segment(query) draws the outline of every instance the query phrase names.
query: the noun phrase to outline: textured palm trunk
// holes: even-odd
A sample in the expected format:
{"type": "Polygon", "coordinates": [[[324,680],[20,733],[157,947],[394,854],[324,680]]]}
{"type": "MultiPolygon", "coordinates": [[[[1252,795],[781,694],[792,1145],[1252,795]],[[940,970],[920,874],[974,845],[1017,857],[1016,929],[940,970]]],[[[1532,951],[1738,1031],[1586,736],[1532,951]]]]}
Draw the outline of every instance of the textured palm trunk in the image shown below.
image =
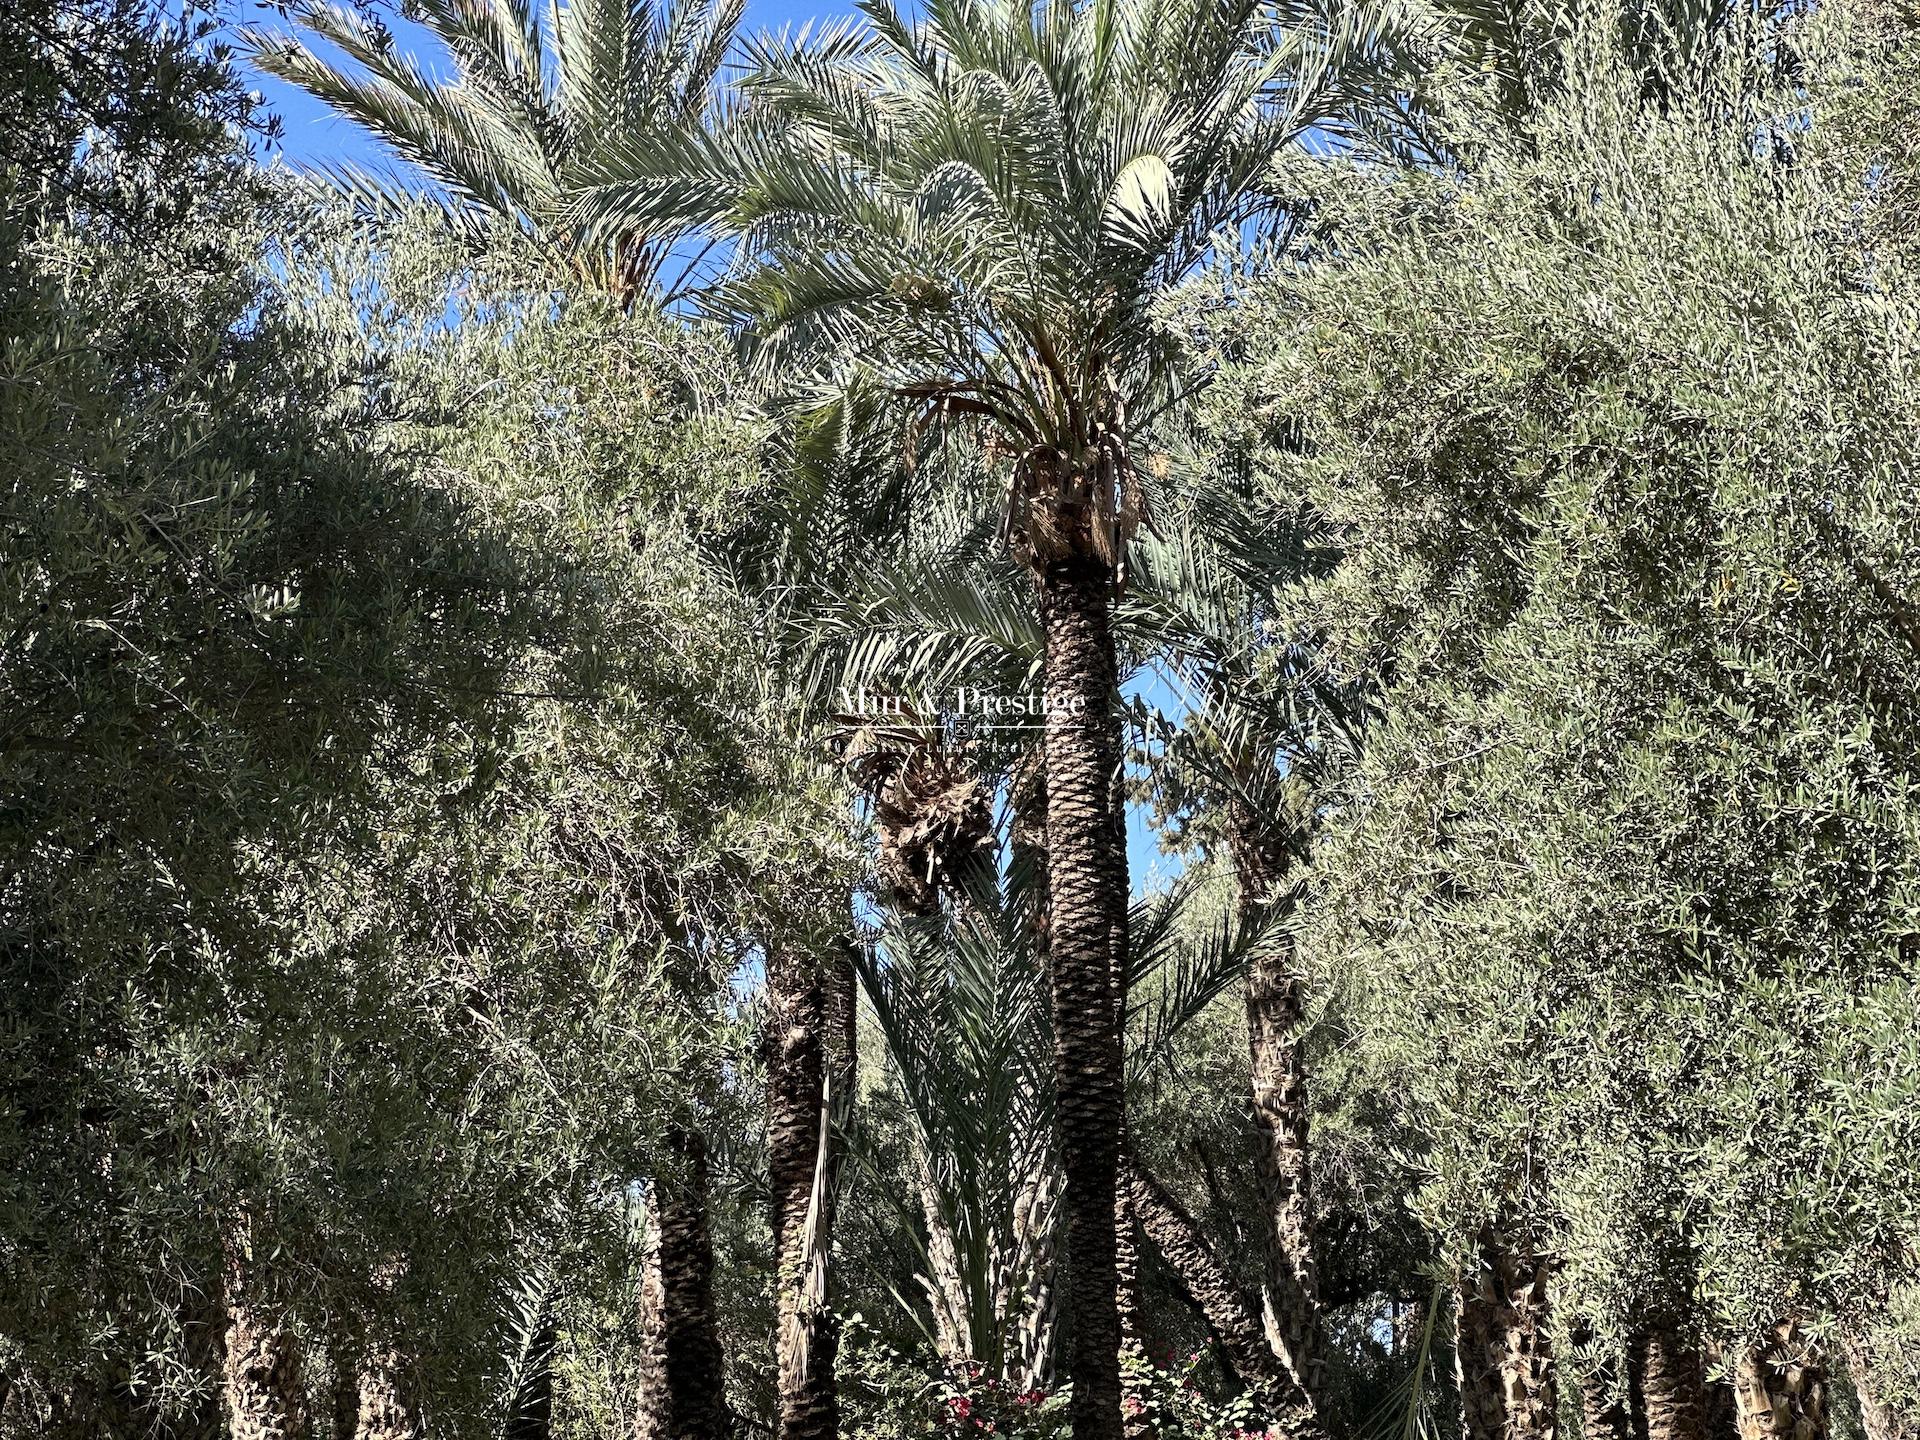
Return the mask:
{"type": "Polygon", "coordinates": [[[1458,1282],[1456,1317],[1456,1363],[1465,1440],[1552,1440],[1557,1428],[1557,1384],[1550,1335],[1549,1263],[1524,1243],[1508,1237],[1489,1224],[1480,1234],[1474,1262],[1458,1282]]]}
{"type": "Polygon", "coordinates": [[[816,1440],[836,1434],[838,1422],[834,1370],[836,1345],[832,1318],[826,1302],[826,1271],[832,1218],[829,1173],[830,1100],[826,1076],[827,988],[821,965],[811,956],[777,948],[768,955],[768,1141],[774,1247],[778,1270],[778,1434],[781,1440],[816,1440]]]}
{"type": "Polygon", "coordinates": [[[722,1440],[732,1429],[725,1401],[724,1368],[713,1290],[714,1261],[708,1218],[708,1156],[705,1138],[696,1128],[677,1128],[666,1139],[678,1162],[677,1173],[655,1184],[652,1249],[647,1258],[645,1335],[637,1432],[641,1440],[722,1440]]]}
{"type": "Polygon", "coordinates": [[[1732,1386],[1727,1381],[1710,1379],[1706,1387],[1706,1434],[1709,1440],[1738,1440],[1738,1430],[1735,1414],[1736,1407],[1732,1386]]]}
{"type": "MultiPolygon", "coordinates": [[[[1312,1401],[1319,1393],[1324,1362],[1324,1342],[1314,1241],[1309,1136],[1310,1114],[1304,1062],[1297,1036],[1302,1014],[1301,988],[1289,939],[1278,937],[1252,958],[1246,984],[1252,1115],[1257,1164],[1267,1219],[1265,1307],[1268,1338],[1299,1390],[1312,1401]]],[[[1246,805],[1237,801],[1228,806],[1239,913],[1243,926],[1265,920],[1274,891],[1284,877],[1287,862],[1284,842],[1268,833],[1246,805]]]]}
{"type": "Polygon", "coordinates": [[[304,1440],[310,1430],[297,1339],[264,1296],[252,1251],[251,1226],[243,1216],[229,1221],[222,1236],[225,1325],[223,1371],[224,1404],[230,1440],[304,1440]]]}
{"type": "Polygon", "coordinates": [[[1308,1440],[1321,1434],[1304,1394],[1268,1343],[1258,1303],[1242,1291],[1183,1205],[1135,1160],[1129,1167],[1128,1181],[1134,1207],[1144,1231],[1175,1274],[1213,1333],[1237,1377],[1290,1440],[1308,1440]]]}
{"type": "Polygon", "coordinates": [[[1856,1336],[1846,1341],[1845,1352],[1849,1375],[1858,1398],[1862,1427],[1867,1440],[1920,1440],[1920,1416],[1899,1413],[1881,1394],[1881,1384],[1873,1350],[1865,1341],[1856,1336]]]}
{"type": "Polygon", "coordinates": [[[354,1440],[419,1440],[424,1432],[407,1387],[402,1360],[397,1350],[389,1345],[373,1346],[360,1360],[357,1368],[354,1440]]]}
{"type": "Polygon", "coordinates": [[[1054,1278],[1054,1237],[1061,1186],[1050,1143],[1027,1157],[1016,1193],[1013,1220],[1013,1312],[1010,1317],[1014,1349],[1009,1369],[1022,1391],[1052,1388],[1058,1325],[1058,1306],[1054,1278]]]}
{"type": "Polygon", "coordinates": [[[1630,1413],[1614,1364],[1596,1362],[1581,1375],[1580,1393],[1583,1440],[1632,1440],[1630,1413]]]}
{"type": "Polygon", "coordinates": [[[920,1277],[928,1295],[936,1351],[942,1363],[951,1370],[962,1369],[974,1359],[971,1304],[960,1261],[958,1248],[924,1143],[916,1137],[912,1143],[912,1157],[926,1231],[926,1273],[920,1277]]]}
{"type": "MultiPolygon", "coordinates": [[[[1059,1317],[1055,1246],[1063,1189],[1053,1125],[1032,1122],[1044,1114],[1041,1096],[1030,1097],[1027,1131],[1015,1148],[1012,1274],[1019,1312],[1012,1326],[1016,1351],[1010,1368],[1023,1390],[1053,1388],[1059,1317]]],[[[1009,839],[1014,869],[1027,878],[1029,937],[1034,963],[1043,975],[1051,973],[1051,910],[1045,824],[1047,799],[1043,750],[1035,749],[1017,766],[1010,785],[1012,816],[1009,839]]]]}
{"type": "Polygon", "coordinates": [[[1795,1320],[1781,1321],[1771,1332],[1737,1354],[1732,1370],[1737,1432],[1741,1440],[1825,1440],[1828,1426],[1824,1356],[1795,1320]]]}
{"type": "Polygon", "coordinates": [[[1125,958],[1115,950],[1125,931],[1128,896],[1125,851],[1111,819],[1111,785],[1122,761],[1115,659],[1109,624],[1112,584],[1109,567],[1088,556],[1051,561],[1040,576],[1040,602],[1045,634],[1047,816],[1056,1104],[1068,1228],[1067,1298],[1072,1320],[1072,1421],[1075,1440],[1113,1440],[1121,1434],[1120,1326],[1116,1292],[1116,1197],[1123,1114],[1122,1044],[1112,977],[1125,958]]]}
{"type": "Polygon", "coordinates": [[[1652,1324],[1629,1339],[1629,1369],[1634,1403],[1632,1421],[1635,1440],[1709,1440],[1707,1391],[1701,1350],[1672,1325],[1652,1324]]]}

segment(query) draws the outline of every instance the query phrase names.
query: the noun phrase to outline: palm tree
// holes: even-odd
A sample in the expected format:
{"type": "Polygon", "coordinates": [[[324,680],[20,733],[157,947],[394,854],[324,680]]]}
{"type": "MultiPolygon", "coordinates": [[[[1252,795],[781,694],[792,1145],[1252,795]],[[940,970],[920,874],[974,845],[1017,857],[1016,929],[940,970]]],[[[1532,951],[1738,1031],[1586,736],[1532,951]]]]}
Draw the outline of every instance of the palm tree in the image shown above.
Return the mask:
{"type": "MultiPolygon", "coordinates": [[[[659,216],[601,239],[587,236],[565,220],[565,201],[580,176],[613,145],[643,145],[695,133],[709,121],[720,68],[737,30],[745,0],[572,0],[545,9],[517,0],[422,0],[413,13],[452,61],[451,78],[438,78],[359,11],[318,0],[300,0],[290,10],[296,33],[250,31],[246,36],[255,64],[306,90],[372,133],[424,188],[401,176],[336,165],[327,172],[337,185],[375,214],[419,203],[435,205],[448,228],[481,241],[490,225],[508,224],[542,246],[578,287],[605,293],[628,312],[644,298],[662,306],[685,296],[699,269],[685,216],[659,216]],[[345,67],[326,59],[314,41],[345,56],[345,67]]],[[[706,1140],[692,1123],[681,1123],[665,1136],[674,1174],[656,1177],[658,1306],[645,1327],[658,1348],[645,1365],[659,1383],[648,1388],[641,1425],[681,1439],[727,1434],[721,1342],[713,1297],[706,1140]]],[[[691,1004],[705,1003],[704,980],[689,936],[678,981],[691,1004]]],[[[516,1422],[529,1434],[547,1433],[547,1406],[529,1408],[516,1422]]]]}
{"type": "Polygon", "coordinates": [[[1353,33],[1271,26],[1271,10],[1248,1],[935,0],[916,24],[886,0],[867,0],[864,23],[834,28],[812,43],[759,42],[743,106],[721,137],[696,137],[675,154],[629,148],[604,164],[577,211],[596,234],[616,234],[655,215],[700,209],[728,221],[755,262],[716,297],[757,342],[762,364],[775,374],[815,376],[859,369],[885,388],[918,429],[972,425],[1002,461],[1001,537],[1031,575],[1045,638],[1044,700],[1056,1099],[1068,1221],[1075,1434],[1085,1439],[1120,1433],[1115,1201],[1124,1119],[1118,976],[1124,975],[1128,890],[1124,844],[1110,806],[1122,748],[1111,615],[1134,530],[1149,517],[1148,483],[1134,457],[1137,436],[1180,403],[1191,385],[1176,338],[1155,321],[1154,300],[1226,249],[1237,248],[1268,205],[1260,185],[1274,156],[1331,109],[1330,65],[1353,33]]]}
{"type": "Polygon", "coordinates": [[[296,33],[249,31],[246,38],[257,66],[304,89],[371,132],[397,160],[431,185],[426,191],[398,176],[351,166],[328,166],[325,173],[368,208],[379,212],[422,201],[437,205],[448,226],[472,234],[504,221],[546,246],[579,282],[613,295],[625,309],[651,293],[664,303],[684,297],[698,269],[685,243],[691,227],[676,217],[658,217],[591,244],[563,218],[567,195],[612,146],[645,145],[667,135],[696,132],[709,118],[720,68],[734,41],[745,0],[574,0],[545,9],[515,0],[422,0],[416,17],[452,61],[453,76],[440,79],[417,59],[396,49],[392,35],[355,9],[318,0],[298,0],[290,12],[296,33]],[[315,41],[346,57],[344,67],[327,59],[315,41]]]}

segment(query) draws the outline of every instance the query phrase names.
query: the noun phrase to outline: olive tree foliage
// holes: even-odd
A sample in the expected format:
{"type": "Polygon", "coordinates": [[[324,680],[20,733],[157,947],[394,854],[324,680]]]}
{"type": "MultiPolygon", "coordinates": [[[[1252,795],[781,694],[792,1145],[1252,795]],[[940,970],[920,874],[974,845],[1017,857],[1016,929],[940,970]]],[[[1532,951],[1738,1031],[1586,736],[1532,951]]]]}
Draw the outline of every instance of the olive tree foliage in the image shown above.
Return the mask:
{"type": "Polygon", "coordinates": [[[1423,1218],[1453,1244],[1496,1215],[1518,1220],[1560,1261],[1563,1312],[1611,1333],[1649,1312],[1683,1306],[1732,1339],[1786,1312],[1859,1319],[1913,1268],[1916,1023],[1916,683],[1920,681],[1912,349],[1920,314],[1909,234],[1894,205],[1913,167],[1910,133],[1889,116],[1909,54],[1903,31],[1838,11],[1766,35],[1800,59],[1801,86],[1748,102],[1725,71],[1654,96],[1601,26],[1577,37],[1524,145],[1477,137],[1470,168],[1388,169],[1350,158],[1294,166],[1287,175],[1313,213],[1288,264],[1227,285],[1235,306],[1212,321],[1224,368],[1209,402],[1215,432],[1258,455],[1281,504],[1308,498],[1345,549],[1338,568],[1297,592],[1290,623],[1321,638],[1333,674],[1384,676],[1383,715],[1332,805],[1299,928],[1303,959],[1348,1013],[1354,1050],[1426,1137],[1411,1164],[1423,1218]]]}
{"type": "Polygon", "coordinates": [[[751,421],[723,405],[728,360],[714,342],[522,284],[535,266],[461,272],[404,227],[372,248],[255,169],[241,144],[248,106],[209,40],[134,5],[49,3],[5,22],[10,99],[0,311],[0,1007],[0,1252],[11,1281],[0,1307],[1,1424],[138,1426],[206,1410],[215,1379],[221,1257],[243,1235],[249,1292],[298,1335],[314,1383],[373,1336],[400,1346],[439,1433],[487,1433],[499,1319],[532,1260],[623,1243],[628,1187],[663,1166],[654,1137],[693,1102],[684,1080],[720,1022],[675,1002],[674,967],[727,965],[741,916],[764,904],[800,904],[798,823],[812,812],[763,730],[752,634],[693,555],[689,536],[755,483],[751,421]]]}

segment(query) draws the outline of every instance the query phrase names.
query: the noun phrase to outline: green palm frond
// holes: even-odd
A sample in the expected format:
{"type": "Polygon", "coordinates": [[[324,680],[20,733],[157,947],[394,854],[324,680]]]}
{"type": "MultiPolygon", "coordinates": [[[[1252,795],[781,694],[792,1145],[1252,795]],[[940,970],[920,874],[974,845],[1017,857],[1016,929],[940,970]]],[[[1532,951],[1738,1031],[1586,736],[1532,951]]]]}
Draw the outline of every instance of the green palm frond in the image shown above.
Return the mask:
{"type": "Polygon", "coordinates": [[[1171,1060],[1180,1034],[1204,1013],[1245,973],[1258,947],[1278,943],[1279,932],[1273,923],[1243,924],[1228,913],[1204,922],[1193,913],[1205,897],[1191,872],[1166,893],[1135,904],[1130,929],[1128,1082],[1137,1083],[1171,1060]]]}
{"type": "Polygon", "coordinates": [[[752,332],[769,375],[831,375],[857,355],[903,403],[937,394],[965,397],[946,417],[983,419],[1028,444],[1088,445],[1093,415],[1145,410],[1172,386],[1179,350],[1148,315],[1151,298],[1207,261],[1268,207],[1261,186],[1276,151],[1337,110],[1347,32],[1314,21],[1277,38],[1268,7],[1210,0],[1049,0],[1043,4],[931,3],[913,19],[885,0],[867,0],[859,24],[750,43],[743,101],[723,128],[669,156],[627,152],[600,166],[573,213],[602,232],[681,204],[706,204],[754,260],[717,292],[713,303],[752,332]]]}
{"type": "Polygon", "coordinates": [[[630,297],[660,281],[673,249],[700,218],[684,209],[649,216],[603,239],[584,237],[565,215],[566,198],[605,152],[630,146],[671,148],[704,128],[717,103],[717,78],[742,16],[742,0],[554,0],[542,11],[530,0],[422,0],[415,16],[451,63],[452,78],[439,79],[419,60],[398,50],[390,33],[352,9],[326,0],[300,0],[291,9],[292,31],[248,30],[244,37],[259,67],[306,90],[380,140],[397,167],[386,172],[324,166],[320,173],[372,215],[386,215],[424,195],[460,233],[476,234],[501,218],[556,248],[584,278],[630,297]]]}

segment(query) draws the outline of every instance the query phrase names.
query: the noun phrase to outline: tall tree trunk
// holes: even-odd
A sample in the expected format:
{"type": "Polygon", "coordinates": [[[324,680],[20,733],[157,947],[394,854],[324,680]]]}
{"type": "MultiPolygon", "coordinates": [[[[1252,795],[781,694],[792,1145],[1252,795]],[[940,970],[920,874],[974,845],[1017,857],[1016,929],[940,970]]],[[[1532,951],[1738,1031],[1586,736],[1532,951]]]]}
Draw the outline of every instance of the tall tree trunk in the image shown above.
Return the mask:
{"type": "Polygon", "coordinates": [[[1308,1440],[1321,1434],[1306,1398],[1267,1341],[1259,1306],[1242,1290],[1180,1202],[1134,1158],[1129,1165],[1128,1184],[1142,1228],[1175,1274],[1214,1334],[1236,1376],[1290,1440],[1308,1440]]]}
{"type": "Polygon", "coordinates": [[[1120,1175],[1114,1207],[1115,1301],[1119,1317],[1122,1349],[1122,1429],[1128,1440],[1148,1440],[1154,1429],[1147,1378],[1152,1365],[1145,1328],[1145,1317],[1140,1293],[1138,1240],[1140,1221],[1126,1176],[1132,1165],[1131,1147],[1123,1127],[1119,1163],[1120,1175]]]}
{"type": "MultiPolygon", "coordinates": [[[[1310,1114],[1304,1062],[1298,1038],[1302,1009],[1301,987],[1290,938],[1279,934],[1254,954],[1246,982],[1246,1011],[1250,1051],[1251,1105],[1257,1164],[1266,1214],[1266,1322],[1270,1344],[1286,1365],[1299,1389],[1311,1399],[1319,1394],[1324,1362],[1318,1275],[1314,1246],[1309,1135],[1310,1114]]],[[[1273,834],[1242,800],[1229,803],[1230,847],[1235,866],[1239,917],[1244,927],[1265,921],[1287,867],[1286,837],[1273,834]]]]}
{"type": "Polygon", "coordinates": [[[1634,1397],[1633,1428],[1635,1440],[1708,1440],[1707,1394],[1701,1350],[1673,1324],[1652,1323],[1629,1339],[1630,1378],[1634,1397]]]}
{"type": "Polygon", "coordinates": [[[1575,1346],[1588,1355],[1580,1371],[1579,1386],[1583,1440],[1632,1440],[1629,1395],[1616,1355],[1595,1352],[1591,1331],[1583,1324],[1576,1328],[1571,1337],[1575,1346]]]}
{"type": "Polygon", "coordinates": [[[1736,1407],[1732,1385],[1725,1380],[1710,1379],[1706,1386],[1706,1440],[1739,1440],[1735,1413],[1736,1407]]]}
{"type": "Polygon", "coordinates": [[[643,1362],[638,1430],[641,1440],[724,1440],[733,1430],[725,1400],[724,1366],[713,1293],[714,1261],[708,1219],[708,1155],[705,1137],[694,1127],[670,1131],[666,1143],[678,1162],[675,1173],[656,1181],[653,1200],[655,1233],[647,1266],[648,1339],[643,1362]]]}
{"type": "Polygon", "coordinates": [[[1824,1357],[1796,1321],[1790,1319],[1779,1322],[1770,1333],[1737,1354],[1732,1371],[1736,1419],[1740,1440],[1825,1440],[1828,1422],[1824,1357]]]}
{"type": "Polygon", "coordinates": [[[836,1344],[825,1291],[832,1208],[828,1184],[830,1117],[826,1077],[827,987],[821,964],[813,956],[776,946],[768,954],[768,1139],[772,1202],[772,1226],[778,1272],[778,1435],[781,1440],[818,1440],[835,1435],[838,1423],[834,1370],[836,1344]]]}
{"type": "Polygon", "coordinates": [[[230,1440],[304,1440],[308,1433],[307,1406],[296,1339],[264,1295],[252,1251],[251,1225],[245,1216],[237,1216],[227,1224],[222,1235],[225,1324],[224,1397],[230,1440]]]}
{"type": "Polygon", "coordinates": [[[420,1440],[423,1430],[409,1392],[400,1352],[393,1345],[375,1343],[361,1356],[357,1369],[356,1427],[352,1433],[355,1440],[420,1440]]]}
{"type": "Polygon", "coordinates": [[[1530,1248],[1489,1224],[1480,1231],[1473,1264],[1458,1282],[1456,1321],[1456,1367],[1461,1397],[1464,1440],[1554,1440],[1557,1424],[1557,1385],[1550,1339],[1549,1263],[1530,1248]]]}
{"type": "Polygon", "coordinates": [[[1875,1355],[1871,1346],[1858,1335],[1846,1340],[1845,1351],[1849,1375],[1858,1399],[1863,1431],[1867,1440],[1920,1440],[1920,1416],[1898,1413],[1890,1402],[1884,1399],[1875,1355]]]}
{"type": "Polygon", "coordinates": [[[1121,1429],[1116,1255],[1116,1196],[1124,1101],[1122,1052],[1112,975],[1126,958],[1114,950],[1125,931],[1128,896],[1125,848],[1112,823],[1110,789],[1122,759],[1116,669],[1109,619],[1113,583],[1109,567],[1088,555],[1049,562],[1040,578],[1040,602],[1045,634],[1047,816],[1056,1102],[1068,1224],[1068,1297],[1072,1318],[1072,1421],[1075,1440],[1117,1440],[1121,1429]]]}
{"type": "Polygon", "coordinates": [[[395,1294],[405,1274],[405,1264],[396,1257],[377,1267],[371,1278],[372,1297],[354,1348],[343,1343],[334,1355],[336,1379],[333,1401],[336,1440],[418,1440],[424,1432],[406,1356],[393,1320],[395,1294]]]}
{"type": "Polygon", "coordinates": [[[951,1370],[962,1370],[974,1357],[971,1299],[961,1268],[958,1247],[923,1140],[915,1136],[911,1142],[912,1158],[926,1232],[926,1273],[920,1278],[927,1292],[933,1323],[935,1349],[942,1363],[951,1370]]]}
{"type": "MultiPolygon", "coordinates": [[[[1114,1216],[1115,1232],[1115,1290],[1123,1355],[1122,1378],[1123,1432],[1131,1440],[1147,1440],[1154,1430],[1149,1397],[1144,1383],[1152,1367],[1139,1279],[1139,1221],[1129,1178],[1134,1163],[1126,1110],[1123,1085],[1114,1216]]],[[[1122,917],[1112,929],[1109,957],[1116,1032],[1124,1039],[1127,1024],[1129,989],[1127,927],[1122,917]]],[[[1127,802],[1123,757],[1108,778],[1108,814],[1113,844],[1125,851],[1127,802]]]]}
{"type": "MultiPolygon", "coordinates": [[[[1026,1125],[1016,1121],[1013,1234],[1013,1271],[1020,1312],[1013,1326],[1017,1354],[1011,1368],[1022,1390],[1053,1388],[1059,1315],[1055,1247],[1063,1188],[1059,1167],[1054,1123],[1045,1115],[1043,1095],[1028,1096],[1026,1125]]],[[[1010,781],[1010,849],[1015,874],[1026,877],[1029,938],[1033,962],[1041,976],[1051,975],[1051,909],[1045,826],[1047,798],[1043,749],[1033,749],[1022,759],[1010,781]]]]}

